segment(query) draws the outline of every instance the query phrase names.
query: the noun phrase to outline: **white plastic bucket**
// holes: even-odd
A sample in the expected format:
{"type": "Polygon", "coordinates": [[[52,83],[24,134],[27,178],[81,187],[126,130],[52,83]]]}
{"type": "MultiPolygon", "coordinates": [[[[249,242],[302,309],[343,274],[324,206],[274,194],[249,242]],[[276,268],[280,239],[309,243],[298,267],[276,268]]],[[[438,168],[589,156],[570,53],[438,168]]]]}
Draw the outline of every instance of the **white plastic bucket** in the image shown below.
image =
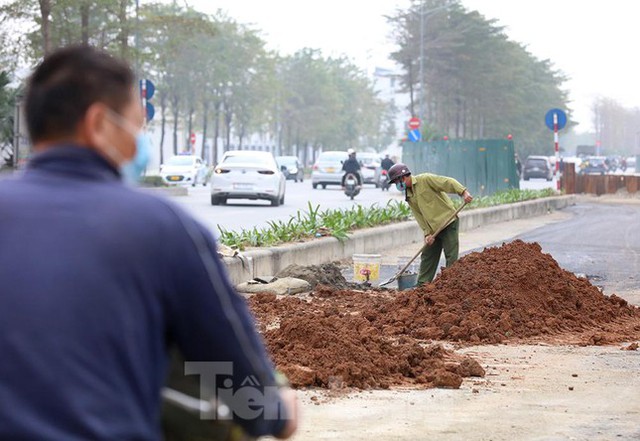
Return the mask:
{"type": "Polygon", "coordinates": [[[380,271],[381,255],[377,254],[353,254],[354,281],[359,282],[375,282],[379,281],[380,275],[380,271]]]}

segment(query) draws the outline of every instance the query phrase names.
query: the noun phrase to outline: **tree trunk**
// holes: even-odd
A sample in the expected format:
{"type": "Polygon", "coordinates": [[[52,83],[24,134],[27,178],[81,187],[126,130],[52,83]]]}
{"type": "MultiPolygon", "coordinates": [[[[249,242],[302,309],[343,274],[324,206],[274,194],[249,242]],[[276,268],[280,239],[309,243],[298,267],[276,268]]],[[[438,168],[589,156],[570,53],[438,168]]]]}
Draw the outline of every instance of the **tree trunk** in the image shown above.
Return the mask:
{"type": "Polygon", "coordinates": [[[243,141],[245,133],[245,131],[243,127],[242,126],[239,130],[238,139],[238,150],[242,150],[243,145],[243,141]]]}
{"type": "Polygon", "coordinates": [[[166,96],[163,92],[160,96],[161,116],[161,126],[160,149],[159,148],[160,155],[160,165],[164,162],[163,156],[164,146],[165,130],[166,122],[166,96]]]}
{"type": "Polygon", "coordinates": [[[408,81],[409,91],[410,105],[409,109],[412,117],[416,116],[415,109],[414,93],[413,76],[413,71],[412,64],[409,60],[408,67],[408,81]]]}
{"type": "Polygon", "coordinates": [[[230,149],[231,127],[232,119],[232,115],[231,111],[227,110],[226,109],[224,113],[225,129],[226,130],[225,137],[226,135],[224,150],[225,152],[229,150],[230,149]]]}
{"type": "Polygon", "coordinates": [[[218,141],[220,130],[220,117],[221,117],[220,113],[222,102],[218,101],[215,105],[214,112],[214,126],[213,149],[213,156],[212,160],[214,165],[216,165],[218,161],[218,141]]]}
{"type": "Polygon", "coordinates": [[[178,155],[178,130],[179,108],[178,109],[179,102],[179,98],[176,94],[172,98],[173,123],[173,151],[174,155],[178,155]]]}
{"type": "Polygon", "coordinates": [[[194,110],[192,105],[191,105],[189,110],[188,119],[188,129],[187,133],[188,141],[188,149],[191,154],[195,154],[195,144],[191,144],[191,136],[193,129],[193,116],[194,110]]]}
{"type": "Polygon", "coordinates": [[[310,143],[306,142],[304,144],[303,158],[302,159],[304,165],[308,164],[308,156],[309,144],[310,143]]]}
{"type": "Polygon", "coordinates": [[[50,21],[49,19],[51,11],[51,4],[50,0],[39,0],[40,9],[41,15],[41,29],[43,41],[43,53],[45,57],[51,52],[50,29],[50,21]]]}
{"type": "Polygon", "coordinates": [[[119,12],[118,16],[120,24],[120,32],[118,38],[120,45],[120,54],[123,59],[126,59],[128,54],[128,31],[127,8],[129,0],[120,0],[119,8],[119,12]]]}
{"type": "Polygon", "coordinates": [[[80,6],[81,24],[81,41],[82,45],[87,46],[89,45],[89,14],[90,10],[88,1],[83,1],[80,6]]]}
{"type": "Polygon", "coordinates": [[[201,156],[207,165],[210,165],[209,157],[209,153],[206,147],[207,132],[208,124],[209,104],[209,100],[205,99],[203,106],[203,136],[201,148],[202,153],[201,156]]]}

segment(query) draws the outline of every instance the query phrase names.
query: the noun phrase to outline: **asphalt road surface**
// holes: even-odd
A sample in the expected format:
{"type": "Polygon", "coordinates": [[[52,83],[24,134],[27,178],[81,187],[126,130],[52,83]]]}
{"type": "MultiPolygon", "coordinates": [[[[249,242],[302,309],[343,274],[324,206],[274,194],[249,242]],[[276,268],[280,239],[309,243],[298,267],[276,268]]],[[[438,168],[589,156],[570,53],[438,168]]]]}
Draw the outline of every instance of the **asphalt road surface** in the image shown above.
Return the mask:
{"type": "Polygon", "coordinates": [[[268,221],[287,220],[299,211],[307,211],[309,202],[314,206],[320,205],[321,210],[332,208],[346,209],[358,205],[370,206],[374,204],[384,205],[391,199],[402,200],[401,193],[394,188],[384,192],[371,185],[366,185],[359,195],[352,201],[344,193],[339,187],[331,186],[324,190],[320,188],[313,190],[309,179],[301,183],[287,182],[285,198],[285,204],[278,207],[271,207],[269,201],[229,200],[226,205],[214,206],[210,205],[210,196],[209,187],[203,187],[189,188],[189,196],[171,198],[213,231],[217,231],[217,224],[228,230],[249,229],[255,227],[266,227],[268,221]]]}
{"type": "Polygon", "coordinates": [[[608,294],[627,291],[640,292],[640,205],[593,203],[581,203],[563,210],[575,215],[570,219],[517,236],[526,242],[539,242],[543,251],[552,255],[563,269],[587,276],[594,285],[603,287],[608,294]]]}
{"type": "MultiPolygon", "coordinates": [[[[269,221],[287,221],[299,211],[307,211],[309,202],[314,206],[320,205],[321,210],[328,209],[347,209],[356,205],[370,206],[374,204],[385,205],[390,200],[403,200],[402,194],[393,188],[383,192],[372,185],[365,185],[360,194],[352,202],[338,186],[330,186],[323,190],[319,187],[315,191],[311,186],[310,179],[301,183],[287,182],[285,204],[278,207],[271,207],[269,201],[229,200],[226,206],[214,206],[210,205],[210,192],[208,186],[188,187],[189,195],[170,198],[218,235],[218,224],[227,230],[235,230],[250,229],[254,227],[266,227],[269,221]]],[[[549,182],[542,180],[521,181],[521,189],[532,189],[555,188],[555,181],[549,182]]]]}

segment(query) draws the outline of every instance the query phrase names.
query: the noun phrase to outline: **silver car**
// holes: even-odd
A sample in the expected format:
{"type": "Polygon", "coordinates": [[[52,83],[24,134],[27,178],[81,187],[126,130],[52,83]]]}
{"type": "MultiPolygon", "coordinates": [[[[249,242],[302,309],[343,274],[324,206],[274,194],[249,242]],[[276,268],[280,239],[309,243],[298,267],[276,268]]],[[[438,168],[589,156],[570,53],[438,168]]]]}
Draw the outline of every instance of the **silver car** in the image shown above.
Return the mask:
{"type": "Polygon", "coordinates": [[[303,182],[304,178],[304,168],[301,163],[297,156],[278,156],[275,158],[278,165],[285,176],[286,180],[293,180],[297,183],[298,181],[303,182]]]}
{"type": "Polygon", "coordinates": [[[325,151],[320,153],[318,158],[312,169],[312,186],[315,190],[320,184],[324,190],[327,185],[333,185],[342,186],[342,178],[344,174],[342,170],[343,162],[348,159],[348,153],[345,151],[325,151]]]}
{"type": "Polygon", "coordinates": [[[225,153],[221,161],[215,168],[211,178],[211,205],[225,204],[228,199],[245,199],[256,200],[260,199],[269,200],[272,206],[278,206],[284,203],[285,195],[285,177],[278,167],[272,154],[268,152],[256,151],[230,151],[225,153]]]}

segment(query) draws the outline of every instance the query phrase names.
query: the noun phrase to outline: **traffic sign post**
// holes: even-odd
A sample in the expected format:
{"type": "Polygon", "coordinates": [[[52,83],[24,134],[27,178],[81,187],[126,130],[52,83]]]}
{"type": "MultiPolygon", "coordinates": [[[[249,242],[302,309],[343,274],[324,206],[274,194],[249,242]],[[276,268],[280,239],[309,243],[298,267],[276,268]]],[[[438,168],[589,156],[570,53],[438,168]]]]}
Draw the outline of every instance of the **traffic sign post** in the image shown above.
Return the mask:
{"type": "Polygon", "coordinates": [[[559,169],[560,165],[559,150],[559,142],[558,131],[564,128],[567,122],[567,117],[565,111],[555,108],[550,110],[549,110],[545,116],[545,122],[548,128],[554,132],[554,143],[556,163],[555,166],[555,173],[557,185],[556,184],[557,190],[560,190],[560,184],[559,169]]]}
{"type": "Polygon", "coordinates": [[[421,134],[419,130],[420,129],[414,129],[409,131],[408,137],[411,142],[419,142],[421,139],[421,134]]]}
{"type": "Polygon", "coordinates": [[[146,117],[146,122],[152,120],[155,114],[155,109],[153,105],[149,101],[154,95],[155,91],[155,87],[154,83],[149,80],[145,79],[141,79],[139,82],[140,94],[142,103],[142,107],[145,109],[146,117]]]}

